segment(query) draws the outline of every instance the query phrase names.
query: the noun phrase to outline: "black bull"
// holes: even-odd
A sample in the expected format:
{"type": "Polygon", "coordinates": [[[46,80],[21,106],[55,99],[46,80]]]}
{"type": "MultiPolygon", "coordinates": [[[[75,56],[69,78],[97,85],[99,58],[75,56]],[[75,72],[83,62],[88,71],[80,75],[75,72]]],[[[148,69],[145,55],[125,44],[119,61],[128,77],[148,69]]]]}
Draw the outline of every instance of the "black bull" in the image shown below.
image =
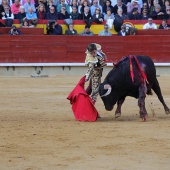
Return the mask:
{"type": "Polygon", "coordinates": [[[100,84],[99,91],[100,96],[105,106],[106,110],[110,111],[112,110],[114,105],[117,103],[117,108],[115,112],[115,117],[119,117],[121,114],[121,107],[127,95],[135,98],[138,99],[138,105],[140,109],[140,117],[145,120],[146,120],[147,110],[146,112],[145,104],[145,100],[146,94],[150,95],[152,94],[151,89],[155,92],[158,98],[164,107],[166,114],[170,114],[170,110],[166,105],[164,101],[158,81],[156,77],[156,70],[153,61],[149,58],[151,57],[143,56],[136,56],[137,62],[134,57],[131,57],[131,61],[132,65],[130,65],[130,57],[125,57],[117,63],[117,64],[108,74],[105,79],[103,83],[100,84]],[[147,81],[145,81],[143,75],[142,77],[142,72],[143,70],[147,78],[147,81]],[[129,71],[133,69],[134,79],[134,83],[132,80],[131,71],[129,71]],[[132,69],[129,68],[131,67],[132,69]]]}

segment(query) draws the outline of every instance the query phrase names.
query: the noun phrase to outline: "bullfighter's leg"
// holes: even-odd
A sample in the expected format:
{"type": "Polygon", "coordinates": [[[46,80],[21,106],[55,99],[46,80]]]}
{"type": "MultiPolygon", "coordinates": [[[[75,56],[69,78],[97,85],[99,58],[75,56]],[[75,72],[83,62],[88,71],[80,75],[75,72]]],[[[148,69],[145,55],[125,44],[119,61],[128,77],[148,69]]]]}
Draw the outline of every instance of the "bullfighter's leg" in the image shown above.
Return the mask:
{"type": "Polygon", "coordinates": [[[119,99],[117,103],[117,107],[115,113],[115,118],[117,118],[121,116],[121,107],[125,99],[125,97],[124,97],[120,99],[119,99]]]}
{"type": "Polygon", "coordinates": [[[143,83],[139,86],[139,94],[138,105],[140,109],[139,114],[140,112],[140,118],[142,118],[145,122],[146,120],[147,112],[145,106],[145,100],[147,89],[146,85],[147,84],[143,83]]]}
{"type": "Polygon", "coordinates": [[[152,87],[152,88],[156,94],[161,103],[163,104],[164,108],[166,114],[170,114],[170,110],[165,103],[163,98],[159,84],[157,80],[157,78],[153,86],[152,87]]]}
{"type": "Polygon", "coordinates": [[[90,79],[88,87],[86,89],[87,94],[90,95],[92,91],[92,79],[90,79]]]}

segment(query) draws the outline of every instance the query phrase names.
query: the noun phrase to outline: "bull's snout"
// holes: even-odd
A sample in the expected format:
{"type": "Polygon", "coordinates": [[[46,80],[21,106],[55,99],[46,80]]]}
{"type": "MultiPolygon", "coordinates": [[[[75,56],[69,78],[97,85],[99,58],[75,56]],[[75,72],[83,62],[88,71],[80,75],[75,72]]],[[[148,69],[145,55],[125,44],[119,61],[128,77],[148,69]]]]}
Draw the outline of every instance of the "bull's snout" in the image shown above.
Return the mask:
{"type": "Polygon", "coordinates": [[[109,111],[113,110],[113,106],[105,106],[105,108],[108,112],[109,111]]]}

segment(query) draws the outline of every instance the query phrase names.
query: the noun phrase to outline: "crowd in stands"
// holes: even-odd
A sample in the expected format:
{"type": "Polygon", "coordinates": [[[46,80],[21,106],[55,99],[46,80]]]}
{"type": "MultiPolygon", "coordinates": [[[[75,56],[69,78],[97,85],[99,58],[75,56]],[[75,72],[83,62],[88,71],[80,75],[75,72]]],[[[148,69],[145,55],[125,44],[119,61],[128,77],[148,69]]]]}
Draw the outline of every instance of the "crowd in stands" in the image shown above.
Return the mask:
{"type": "MultiPolygon", "coordinates": [[[[98,23],[102,23],[106,20],[107,25],[104,25],[104,30],[99,33],[99,35],[110,35],[110,32],[106,30],[113,27],[111,26],[114,25],[114,29],[118,32],[124,30],[123,21],[126,20],[164,20],[166,23],[170,18],[170,0],[0,0],[0,19],[3,19],[9,21],[14,19],[18,19],[21,23],[21,27],[35,27],[39,20],[49,20],[47,27],[47,34],[62,34],[62,30],[61,26],[57,22],[57,20],[65,20],[69,19],[73,20],[83,20],[86,24],[85,30],[80,34],[88,34],[92,35],[93,34],[90,30],[90,26],[92,22],[98,23]]],[[[65,34],[70,35],[75,35],[78,33],[74,28],[73,22],[68,25],[68,30],[66,30],[65,34]]],[[[124,35],[123,31],[121,34],[124,35]]],[[[147,27],[149,23],[145,26],[147,27]]]]}

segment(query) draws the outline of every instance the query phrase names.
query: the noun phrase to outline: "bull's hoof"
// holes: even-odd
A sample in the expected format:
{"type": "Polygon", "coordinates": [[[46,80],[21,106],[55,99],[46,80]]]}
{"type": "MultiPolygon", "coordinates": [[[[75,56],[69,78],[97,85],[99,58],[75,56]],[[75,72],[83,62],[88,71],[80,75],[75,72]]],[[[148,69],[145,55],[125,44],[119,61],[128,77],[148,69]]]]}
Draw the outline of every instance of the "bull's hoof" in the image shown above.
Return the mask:
{"type": "Polygon", "coordinates": [[[121,113],[116,113],[115,116],[115,118],[117,118],[121,116],[121,113]]]}
{"type": "Polygon", "coordinates": [[[166,110],[165,112],[166,114],[170,114],[170,110],[166,110]]]}

